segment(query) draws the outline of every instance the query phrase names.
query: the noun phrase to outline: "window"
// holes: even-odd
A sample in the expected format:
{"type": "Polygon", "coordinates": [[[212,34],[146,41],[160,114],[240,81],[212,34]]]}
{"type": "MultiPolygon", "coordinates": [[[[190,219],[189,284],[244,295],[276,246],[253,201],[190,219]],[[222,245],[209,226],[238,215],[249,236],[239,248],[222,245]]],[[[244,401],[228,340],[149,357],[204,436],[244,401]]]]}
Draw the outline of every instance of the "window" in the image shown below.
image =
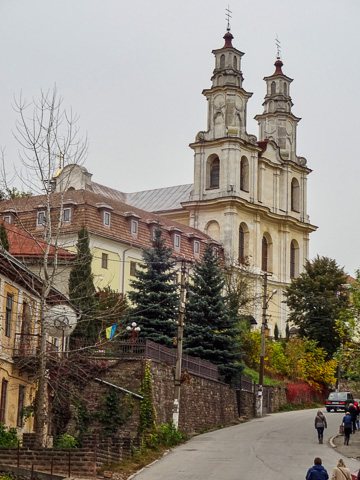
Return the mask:
{"type": "Polygon", "coordinates": [[[238,57],[234,56],[233,61],[233,67],[236,71],[237,69],[237,58],[238,57]]]}
{"type": "Polygon", "coordinates": [[[299,212],[300,210],[300,198],[299,200],[300,193],[300,189],[298,180],[295,178],[293,178],[291,184],[291,210],[294,211],[299,212]]]}
{"type": "Polygon", "coordinates": [[[239,262],[240,264],[244,262],[245,256],[245,235],[243,227],[240,224],[239,229],[239,262]]]}
{"type": "Polygon", "coordinates": [[[248,192],[249,190],[249,163],[247,158],[242,156],[241,160],[240,169],[240,190],[248,192]]]}
{"type": "Polygon", "coordinates": [[[5,323],[5,336],[10,337],[11,335],[11,323],[12,319],[13,303],[13,297],[11,294],[7,294],[6,301],[5,323]]]}
{"type": "Polygon", "coordinates": [[[180,240],[181,238],[179,234],[175,234],[174,237],[174,247],[178,249],[180,248],[180,240]]]}
{"type": "Polygon", "coordinates": [[[295,278],[295,247],[293,242],[291,242],[290,249],[290,276],[291,278],[295,278]]]}
{"type": "Polygon", "coordinates": [[[63,221],[66,222],[70,222],[71,216],[71,209],[69,208],[64,208],[63,213],[63,221]]]}
{"type": "Polygon", "coordinates": [[[220,165],[220,163],[219,158],[215,158],[212,162],[210,168],[210,188],[218,188],[219,186],[220,165]]]}
{"type": "Polygon", "coordinates": [[[7,391],[8,381],[4,379],[2,381],[1,393],[0,408],[0,423],[6,424],[5,423],[6,404],[7,396],[7,391]]]}
{"type": "Polygon", "coordinates": [[[37,215],[37,225],[40,226],[45,226],[43,225],[47,222],[46,221],[45,211],[39,211],[37,215]]]}
{"type": "Polygon", "coordinates": [[[25,393],[26,387],[22,385],[19,385],[18,400],[18,406],[17,421],[17,425],[18,427],[22,427],[23,425],[23,421],[22,415],[25,402],[25,393]]]}
{"type": "Polygon", "coordinates": [[[276,93],[276,84],[274,80],[271,84],[271,93],[272,95],[276,93]]]}
{"type": "Polygon", "coordinates": [[[265,236],[263,236],[262,241],[262,270],[266,272],[268,269],[268,242],[265,236]]]}
{"type": "Polygon", "coordinates": [[[299,246],[296,240],[292,240],[290,246],[290,278],[293,279],[297,277],[299,273],[298,264],[299,266],[299,246]]]}
{"type": "Polygon", "coordinates": [[[137,235],[138,231],[138,221],[136,220],[131,220],[131,232],[132,234],[137,235]]]}
{"type": "Polygon", "coordinates": [[[104,218],[103,216],[104,221],[104,225],[106,226],[110,226],[110,213],[108,212],[104,212],[104,218]]]}
{"type": "Polygon", "coordinates": [[[104,253],[102,253],[102,258],[101,267],[105,269],[109,268],[108,267],[108,254],[104,253]]]}
{"type": "Polygon", "coordinates": [[[131,276],[135,276],[136,268],[136,262],[132,261],[130,263],[130,274],[131,276]]]}
{"type": "Polygon", "coordinates": [[[220,57],[220,68],[225,68],[225,56],[223,53],[220,57]]]}
{"type": "Polygon", "coordinates": [[[6,224],[7,223],[11,224],[11,217],[10,215],[7,215],[3,216],[3,220],[6,224]]]}
{"type": "Polygon", "coordinates": [[[286,95],[287,97],[287,85],[284,81],[283,89],[285,97],[286,95]]]}
{"type": "Polygon", "coordinates": [[[195,240],[193,245],[193,249],[194,255],[199,256],[200,252],[200,242],[196,240],[195,240]]]}

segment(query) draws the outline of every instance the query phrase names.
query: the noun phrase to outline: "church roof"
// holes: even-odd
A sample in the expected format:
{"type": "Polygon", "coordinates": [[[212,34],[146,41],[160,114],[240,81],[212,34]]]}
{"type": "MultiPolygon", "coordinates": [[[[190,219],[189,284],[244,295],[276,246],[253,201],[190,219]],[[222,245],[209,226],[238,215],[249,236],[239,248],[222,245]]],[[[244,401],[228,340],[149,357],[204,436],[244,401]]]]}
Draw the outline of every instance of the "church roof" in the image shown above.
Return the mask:
{"type": "Polygon", "coordinates": [[[190,193],[193,187],[193,184],[188,184],[184,185],[181,185],[137,192],[127,194],[126,199],[127,203],[138,208],[149,211],[154,212],[182,209],[181,202],[188,201],[190,196],[190,193]]]}
{"type": "Polygon", "coordinates": [[[182,209],[181,202],[188,201],[194,184],[188,184],[161,188],[136,192],[130,193],[125,193],[105,186],[94,182],[92,182],[88,188],[95,193],[117,201],[122,202],[137,208],[151,212],[155,212],[182,209]]]}

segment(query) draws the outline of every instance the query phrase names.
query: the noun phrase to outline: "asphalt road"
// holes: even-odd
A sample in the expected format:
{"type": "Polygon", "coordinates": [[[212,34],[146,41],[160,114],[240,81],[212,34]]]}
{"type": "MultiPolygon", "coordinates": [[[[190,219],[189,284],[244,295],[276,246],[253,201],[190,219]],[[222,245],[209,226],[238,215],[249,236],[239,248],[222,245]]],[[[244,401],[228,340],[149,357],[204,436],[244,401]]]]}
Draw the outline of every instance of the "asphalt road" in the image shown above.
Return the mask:
{"type": "MultiPolygon", "coordinates": [[[[341,456],[329,444],[329,439],[337,433],[344,413],[324,413],[328,421],[328,428],[324,431],[324,445],[318,445],[317,434],[313,424],[317,410],[299,411],[273,414],[235,426],[197,436],[186,443],[172,450],[160,460],[136,474],[134,480],[289,480],[303,480],[307,470],[313,463],[315,457],[320,455],[331,479],[332,470],[341,456]]],[[[360,467],[360,463],[356,460],[342,457],[352,473],[360,467]]]]}

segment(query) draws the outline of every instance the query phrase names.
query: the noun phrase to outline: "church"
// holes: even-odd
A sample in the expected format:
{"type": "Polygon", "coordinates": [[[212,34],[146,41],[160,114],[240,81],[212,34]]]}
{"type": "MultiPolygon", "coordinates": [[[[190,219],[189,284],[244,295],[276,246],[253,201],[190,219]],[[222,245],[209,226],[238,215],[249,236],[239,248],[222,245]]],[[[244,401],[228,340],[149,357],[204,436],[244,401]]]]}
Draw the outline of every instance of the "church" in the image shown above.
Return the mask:
{"type": "Polygon", "coordinates": [[[223,245],[226,263],[250,270],[254,281],[254,295],[262,300],[256,304],[254,315],[258,323],[261,316],[264,274],[267,278],[269,292],[277,290],[269,305],[268,329],[271,336],[277,323],[280,333],[284,336],[288,309],[284,303],[283,289],[303,271],[303,266],[309,254],[309,234],[317,228],[311,224],[307,210],[307,177],[310,172],[305,158],[297,155],[297,124],[301,120],[292,113],[293,104],[290,94],[292,79],[283,73],[283,63],[278,52],[274,74],[265,77],[265,95],[262,113],[255,116],[259,126],[259,138],[247,133],[247,103],[252,94],[244,90],[241,66],[242,52],[233,46],[233,36],[228,25],[223,47],[213,50],[215,65],[211,79],[211,87],[203,90],[208,104],[207,129],[196,134],[195,141],[189,145],[194,150],[194,184],[126,194],[126,200],[129,204],[158,213],[206,233],[223,245]]]}

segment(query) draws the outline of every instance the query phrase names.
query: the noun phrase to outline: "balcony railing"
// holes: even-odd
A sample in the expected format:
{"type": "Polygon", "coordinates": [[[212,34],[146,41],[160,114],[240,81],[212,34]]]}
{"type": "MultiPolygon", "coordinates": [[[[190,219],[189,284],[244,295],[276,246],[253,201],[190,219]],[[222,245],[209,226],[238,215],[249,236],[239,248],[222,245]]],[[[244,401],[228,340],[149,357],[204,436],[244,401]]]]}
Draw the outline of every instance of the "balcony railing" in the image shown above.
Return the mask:
{"type": "MultiPolygon", "coordinates": [[[[14,357],[32,357],[40,355],[40,350],[41,334],[26,334],[16,333],[15,336],[14,353],[14,357]]],[[[58,349],[53,343],[46,341],[46,353],[50,355],[55,355],[59,353],[58,349]]]]}

